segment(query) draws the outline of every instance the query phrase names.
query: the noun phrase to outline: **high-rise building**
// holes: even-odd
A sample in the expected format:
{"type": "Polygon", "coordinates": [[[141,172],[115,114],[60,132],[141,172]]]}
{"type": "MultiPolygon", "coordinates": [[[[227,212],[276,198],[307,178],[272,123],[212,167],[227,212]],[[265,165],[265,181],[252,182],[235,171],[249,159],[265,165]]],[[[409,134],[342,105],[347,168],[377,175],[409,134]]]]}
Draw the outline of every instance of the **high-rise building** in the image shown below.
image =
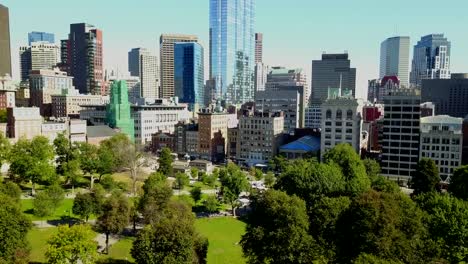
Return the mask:
{"type": "Polygon", "coordinates": [[[451,42],[446,39],[443,34],[431,34],[423,37],[414,47],[411,76],[410,77],[410,81],[412,86],[420,87],[423,79],[450,79],[450,64],[451,42]]]}
{"type": "Polygon", "coordinates": [[[399,180],[408,180],[412,177],[419,159],[420,122],[421,112],[420,108],[421,100],[418,89],[400,89],[389,92],[383,99],[384,105],[384,116],[382,133],[380,137],[382,140],[382,160],[381,158],[382,176],[392,177],[399,180]]]}
{"type": "Polygon", "coordinates": [[[157,56],[151,55],[147,49],[143,48],[133,48],[128,54],[128,69],[131,76],[140,77],[140,86],[141,92],[139,96],[146,98],[159,98],[159,73],[157,56]]]}
{"type": "Polygon", "coordinates": [[[70,31],[67,48],[67,61],[69,69],[69,74],[74,77],[74,86],[83,94],[100,94],[104,95],[106,92],[106,88],[104,84],[103,57],[103,44],[102,31],[91,25],[84,23],[70,24],[70,31]]]}
{"type": "Polygon", "coordinates": [[[45,70],[51,70],[56,67],[60,59],[60,47],[55,44],[53,44],[46,42],[33,42],[31,46],[26,46],[20,47],[20,72],[22,81],[27,81],[30,75],[30,71],[45,70]]]}
{"type": "Polygon", "coordinates": [[[266,65],[260,62],[255,65],[255,82],[254,86],[255,88],[255,92],[262,91],[264,91],[267,80],[268,73],[269,71],[269,67],[266,65]]]}
{"type": "Polygon", "coordinates": [[[110,102],[107,106],[107,116],[106,121],[110,127],[120,129],[122,133],[124,133],[133,141],[135,138],[135,128],[133,119],[131,117],[131,111],[130,104],[128,100],[128,93],[127,86],[125,81],[113,81],[111,88],[110,102]]]}
{"type": "Polygon", "coordinates": [[[12,72],[11,69],[11,59],[10,40],[9,17],[9,9],[5,6],[0,4],[0,76],[3,76],[8,73],[11,77],[12,72]]]}
{"type": "Polygon", "coordinates": [[[282,146],[284,122],[284,117],[282,112],[254,112],[248,111],[240,117],[239,123],[238,138],[237,144],[239,144],[238,148],[237,157],[238,162],[242,163],[248,166],[254,166],[258,164],[262,164],[266,165],[269,161],[277,155],[279,147],[282,146]]]}
{"type": "Polygon", "coordinates": [[[194,35],[172,34],[162,34],[160,37],[160,93],[160,97],[165,98],[170,98],[175,95],[174,72],[174,43],[179,42],[198,42],[198,37],[194,35]]]}
{"type": "Polygon", "coordinates": [[[310,90],[305,73],[301,68],[292,69],[288,69],[284,67],[272,67],[270,71],[268,72],[267,77],[267,81],[265,85],[265,91],[271,91],[276,90],[281,87],[292,87],[303,86],[303,95],[306,105],[310,104],[309,103],[310,95],[310,90]]]}
{"type": "Polygon", "coordinates": [[[450,177],[452,176],[455,169],[461,166],[462,157],[463,137],[462,128],[463,118],[456,118],[444,115],[422,117],[421,120],[420,157],[432,159],[439,169],[439,174],[442,181],[450,182],[450,177]]]}
{"type": "Polygon", "coordinates": [[[28,44],[30,47],[32,43],[37,42],[44,42],[52,44],[56,43],[55,42],[55,37],[53,33],[39,32],[34,31],[29,33],[28,34],[28,44]]]}
{"type": "Polygon", "coordinates": [[[328,98],[328,89],[332,87],[345,87],[351,91],[353,96],[356,96],[355,90],[356,84],[356,68],[351,68],[351,62],[348,58],[348,54],[323,54],[321,60],[316,60],[312,61],[312,79],[311,104],[319,104],[328,98]]]}
{"type": "Polygon", "coordinates": [[[247,102],[252,101],[254,97],[254,76],[255,54],[255,33],[254,29],[255,11],[255,0],[210,0],[210,79],[215,79],[216,85],[217,97],[226,99],[228,103],[241,104],[247,102]]]}
{"type": "Polygon", "coordinates": [[[255,63],[262,63],[263,61],[263,33],[255,33],[255,63]]]}
{"type": "Polygon", "coordinates": [[[321,104],[321,113],[323,113],[321,124],[322,133],[321,134],[321,154],[322,156],[329,150],[339,144],[345,143],[350,145],[360,154],[361,146],[362,118],[362,109],[363,105],[362,101],[354,98],[350,95],[344,96],[339,93],[337,94],[330,94],[330,97],[321,104]]]}
{"type": "Polygon", "coordinates": [[[435,115],[447,115],[455,117],[465,118],[468,114],[468,73],[451,73],[451,79],[426,79],[422,81],[421,98],[423,102],[431,102],[435,104],[435,115]]]}
{"type": "Polygon", "coordinates": [[[177,42],[174,46],[174,73],[175,95],[179,98],[180,102],[189,104],[189,110],[191,111],[195,110],[197,104],[200,107],[204,106],[204,51],[202,46],[197,43],[177,42]]]}
{"type": "Polygon", "coordinates": [[[403,36],[394,37],[388,38],[381,43],[380,54],[380,80],[386,76],[397,76],[399,79],[402,87],[409,87],[409,61],[410,37],[403,36]]]}

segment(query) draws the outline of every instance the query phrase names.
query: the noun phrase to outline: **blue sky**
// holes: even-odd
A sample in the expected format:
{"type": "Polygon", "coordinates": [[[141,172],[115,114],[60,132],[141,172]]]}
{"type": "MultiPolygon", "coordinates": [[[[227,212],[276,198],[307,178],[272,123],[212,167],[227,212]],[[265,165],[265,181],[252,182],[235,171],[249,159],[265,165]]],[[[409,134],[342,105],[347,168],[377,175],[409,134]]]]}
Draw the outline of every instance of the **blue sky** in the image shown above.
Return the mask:
{"type": "MultiPolygon", "coordinates": [[[[312,59],[319,59],[324,50],[328,53],[348,51],[353,65],[357,70],[358,79],[357,84],[358,95],[364,95],[368,80],[378,76],[380,42],[388,37],[396,35],[410,35],[412,46],[423,35],[431,33],[444,33],[452,43],[451,72],[468,72],[468,36],[467,32],[468,20],[468,0],[393,0],[389,1],[375,0],[291,0],[287,1],[273,0],[257,0],[256,17],[256,31],[264,33],[264,61],[270,65],[279,65],[304,68],[310,77],[312,59]]],[[[31,31],[43,31],[55,33],[57,40],[66,38],[70,23],[87,22],[101,28],[104,33],[104,63],[106,68],[126,70],[127,52],[134,47],[146,47],[154,52],[158,50],[159,34],[164,33],[185,33],[198,35],[208,55],[208,40],[209,0],[122,0],[116,1],[96,0],[65,1],[61,0],[0,0],[3,5],[10,7],[10,26],[12,42],[14,77],[18,78],[18,47],[27,43],[27,33],[31,31]]]]}

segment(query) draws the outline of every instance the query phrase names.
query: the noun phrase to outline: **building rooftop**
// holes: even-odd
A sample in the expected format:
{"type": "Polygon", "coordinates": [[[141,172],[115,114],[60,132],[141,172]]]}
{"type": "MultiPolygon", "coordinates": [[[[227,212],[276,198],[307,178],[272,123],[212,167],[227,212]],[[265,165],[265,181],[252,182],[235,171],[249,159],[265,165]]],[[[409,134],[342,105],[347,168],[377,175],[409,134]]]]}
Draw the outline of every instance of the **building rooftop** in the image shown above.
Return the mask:
{"type": "Polygon", "coordinates": [[[100,126],[88,126],[87,129],[87,134],[88,138],[111,137],[117,134],[117,132],[108,126],[102,125],[100,126]]]}
{"type": "Polygon", "coordinates": [[[463,120],[462,118],[450,117],[452,116],[444,115],[439,115],[435,116],[430,116],[421,118],[421,124],[427,123],[432,124],[430,123],[437,124],[462,124],[463,120]]]}
{"type": "Polygon", "coordinates": [[[304,137],[280,147],[280,151],[297,151],[306,153],[308,152],[312,152],[319,151],[320,149],[320,138],[315,136],[304,136],[304,137]]]}

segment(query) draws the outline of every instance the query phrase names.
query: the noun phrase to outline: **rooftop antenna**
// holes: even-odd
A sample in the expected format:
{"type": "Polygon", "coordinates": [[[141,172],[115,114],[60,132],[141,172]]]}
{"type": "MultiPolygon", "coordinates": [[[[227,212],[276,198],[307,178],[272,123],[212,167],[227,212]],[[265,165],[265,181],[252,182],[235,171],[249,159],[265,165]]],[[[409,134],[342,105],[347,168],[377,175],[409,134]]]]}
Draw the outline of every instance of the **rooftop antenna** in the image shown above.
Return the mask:
{"type": "Polygon", "coordinates": [[[338,96],[340,96],[341,98],[342,94],[342,73],[340,73],[340,81],[339,88],[339,92],[338,96]]]}

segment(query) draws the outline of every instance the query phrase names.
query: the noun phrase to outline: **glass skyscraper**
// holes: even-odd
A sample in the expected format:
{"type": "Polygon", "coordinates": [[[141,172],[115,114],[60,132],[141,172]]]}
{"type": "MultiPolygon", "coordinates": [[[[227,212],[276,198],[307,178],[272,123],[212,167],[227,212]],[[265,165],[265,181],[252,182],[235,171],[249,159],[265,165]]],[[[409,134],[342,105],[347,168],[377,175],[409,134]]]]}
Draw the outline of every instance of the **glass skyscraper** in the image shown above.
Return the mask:
{"type": "Polygon", "coordinates": [[[51,44],[55,43],[55,37],[53,33],[39,32],[34,32],[36,31],[28,33],[28,42],[30,47],[32,42],[44,42],[51,43],[51,44]]]}
{"type": "Polygon", "coordinates": [[[193,42],[178,42],[174,44],[174,73],[175,95],[179,98],[179,102],[188,103],[191,111],[195,110],[195,105],[204,106],[204,53],[203,48],[200,44],[193,42]]]}
{"type": "Polygon", "coordinates": [[[449,79],[451,75],[450,70],[450,62],[451,42],[446,39],[443,34],[432,34],[422,37],[414,47],[412,66],[412,69],[410,79],[411,84],[416,87],[420,87],[423,79],[449,79]]]}
{"type": "Polygon", "coordinates": [[[380,79],[382,79],[386,76],[397,76],[400,80],[400,85],[404,87],[409,87],[409,65],[410,43],[410,37],[404,36],[398,36],[394,37],[388,38],[381,43],[380,56],[380,79]]]}
{"type": "Polygon", "coordinates": [[[241,104],[253,100],[254,96],[254,78],[255,56],[255,32],[254,28],[255,12],[255,0],[210,0],[210,79],[214,80],[216,84],[215,86],[216,98],[224,98],[228,103],[241,104]]]}

